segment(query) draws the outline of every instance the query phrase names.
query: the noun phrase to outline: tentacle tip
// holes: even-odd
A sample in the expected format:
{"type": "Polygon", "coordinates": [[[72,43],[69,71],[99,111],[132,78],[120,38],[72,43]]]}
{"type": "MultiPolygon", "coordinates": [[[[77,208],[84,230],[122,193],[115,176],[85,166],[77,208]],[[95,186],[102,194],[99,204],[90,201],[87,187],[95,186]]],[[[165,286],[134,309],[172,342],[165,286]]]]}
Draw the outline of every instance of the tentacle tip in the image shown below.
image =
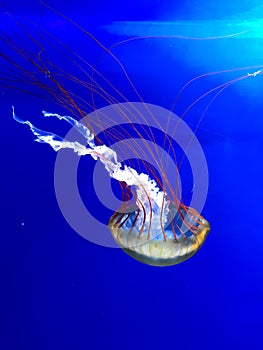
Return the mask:
{"type": "Polygon", "coordinates": [[[13,105],[12,106],[12,116],[15,121],[20,122],[21,121],[20,118],[17,117],[15,113],[15,109],[13,105]]]}
{"type": "Polygon", "coordinates": [[[46,112],[48,111],[42,110],[42,114],[45,118],[46,117],[50,116],[50,113],[46,112]]]}

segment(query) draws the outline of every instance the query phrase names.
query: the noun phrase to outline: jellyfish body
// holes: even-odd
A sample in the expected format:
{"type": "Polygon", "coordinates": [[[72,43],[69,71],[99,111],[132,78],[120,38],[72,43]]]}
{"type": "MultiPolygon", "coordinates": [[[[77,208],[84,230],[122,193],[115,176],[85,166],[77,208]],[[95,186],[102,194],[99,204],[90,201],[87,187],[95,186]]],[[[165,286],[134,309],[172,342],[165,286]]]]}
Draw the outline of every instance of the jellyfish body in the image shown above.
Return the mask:
{"type": "Polygon", "coordinates": [[[206,238],[210,230],[210,226],[208,222],[197,213],[191,210],[191,213],[182,208],[178,209],[174,204],[170,204],[169,209],[172,219],[168,226],[162,230],[151,227],[146,227],[142,232],[135,228],[138,215],[138,208],[128,213],[116,212],[111,218],[109,222],[109,227],[114,238],[119,246],[129,255],[139,261],[149,265],[160,266],[165,266],[177,264],[186,260],[191,257],[200,249],[206,238]],[[192,227],[188,228],[186,222],[192,222],[192,227]],[[193,226],[195,230],[193,233],[193,226]]]}

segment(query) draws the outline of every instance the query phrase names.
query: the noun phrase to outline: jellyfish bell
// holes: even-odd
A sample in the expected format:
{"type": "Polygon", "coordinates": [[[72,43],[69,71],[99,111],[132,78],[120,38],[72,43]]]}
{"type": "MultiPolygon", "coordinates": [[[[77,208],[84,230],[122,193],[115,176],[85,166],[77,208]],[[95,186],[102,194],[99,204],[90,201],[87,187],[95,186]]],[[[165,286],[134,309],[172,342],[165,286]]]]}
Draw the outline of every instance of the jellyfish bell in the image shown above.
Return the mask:
{"type": "MultiPolygon", "coordinates": [[[[13,56],[11,58],[4,53],[2,59],[13,68],[17,69],[21,80],[45,91],[77,118],[61,115],[55,113],[43,112],[45,117],[53,117],[68,122],[84,139],[84,143],[36,128],[32,123],[17,116],[13,108],[13,116],[16,121],[29,127],[38,142],[49,144],[56,152],[66,148],[74,151],[78,157],[89,156],[103,165],[110,178],[117,180],[122,190],[122,203],[109,218],[108,227],[115,241],[127,254],[140,261],[149,265],[162,266],[177,264],[193,256],[203,244],[210,230],[209,222],[198,213],[203,209],[194,205],[185,206],[177,190],[177,175],[176,171],[170,177],[166,176],[169,169],[167,161],[168,157],[158,150],[152,126],[164,132],[163,146],[166,146],[166,154],[173,154],[173,160],[180,171],[173,145],[167,135],[169,130],[171,138],[178,132],[177,141],[185,136],[180,128],[184,125],[182,120],[193,106],[212,92],[214,94],[198,121],[195,132],[205,113],[215,98],[226,88],[237,81],[261,74],[260,66],[253,72],[219,85],[203,94],[192,102],[173,126],[171,122],[172,111],[168,112],[165,125],[161,125],[157,110],[146,104],[136,89],[123,64],[114,53],[89,33],[69,19],[68,21],[103,51],[101,56],[107,55],[116,63],[144,110],[140,111],[140,106],[130,102],[120,90],[99,71],[97,65],[93,65],[63,44],[47,35],[49,46],[60,53],[65,53],[65,58],[79,70],[83,77],[78,78],[50,60],[47,52],[43,46],[43,36],[41,36],[41,43],[36,40],[33,33],[28,31],[26,27],[20,26],[30,43],[36,44],[36,53],[30,54],[9,36],[3,38],[4,43],[18,55],[19,65],[13,56]],[[123,155],[116,151],[105,142],[98,137],[99,132],[109,126],[125,123],[133,125],[133,136],[129,135],[125,126],[120,129],[120,135],[114,131],[111,135],[116,143],[125,135],[129,141],[126,148],[122,147],[123,155]],[[152,170],[145,161],[145,169],[141,169],[135,161],[128,165],[123,162],[128,149],[133,153],[135,159],[148,152],[155,164],[152,170]],[[95,95],[118,110],[123,118],[122,123],[117,121],[113,113],[105,113],[104,109],[97,109],[94,100],[95,95]],[[91,102],[87,102],[84,96],[79,96],[67,86],[67,82],[79,85],[91,94],[91,102]],[[148,145],[140,129],[135,123],[141,124],[152,145],[148,145]],[[143,141],[139,147],[134,142],[136,138],[143,141]],[[155,167],[162,176],[162,183],[158,178],[155,167]],[[154,121],[154,125],[150,125],[150,117],[154,121]],[[86,117],[83,123],[79,117],[86,117]],[[27,70],[28,65],[35,69],[27,70]],[[174,176],[175,184],[171,183],[174,176]],[[26,68],[22,65],[25,60],[26,68]]],[[[201,160],[188,152],[195,139],[192,135],[187,141],[184,151],[192,164],[201,160]]],[[[176,102],[182,93],[194,80],[221,72],[211,72],[193,79],[185,84],[177,96],[176,102]]],[[[198,164],[195,177],[203,177],[201,170],[206,169],[198,164]]],[[[88,229],[99,236],[92,225],[88,229]]],[[[95,237],[92,241],[98,244],[99,237],[95,237]]],[[[195,190],[192,197],[195,198],[197,191],[195,190]]],[[[74,220],[81,220],[78,215],[74,220]]],[[[125,46],[130,41],[126,39],[125,46]]],[[[205,190],[202,196],[206,196],[205,190]]]]}
{"type": "Polygon", "coordinates": [[[192,210],[190,214],[186,209],[177,209],[174,204],[170,203],[169,208],[169,214],[172,218],[171,222],[165,228],[161,229],[156,224],[147,225],[143,228],[138,228],[136,224],[140,212],[139,208],[134,208],[126,213],[121,212],[117,212],[109,219],[109,227],[114,238],[119,246],[129,255],[135,259],[146,264],[156,266],[167,266],[177,264],[186,260],[193,256],[202,246],[210,230],[210,226],[208,222],[197,213],[192,210]]]}

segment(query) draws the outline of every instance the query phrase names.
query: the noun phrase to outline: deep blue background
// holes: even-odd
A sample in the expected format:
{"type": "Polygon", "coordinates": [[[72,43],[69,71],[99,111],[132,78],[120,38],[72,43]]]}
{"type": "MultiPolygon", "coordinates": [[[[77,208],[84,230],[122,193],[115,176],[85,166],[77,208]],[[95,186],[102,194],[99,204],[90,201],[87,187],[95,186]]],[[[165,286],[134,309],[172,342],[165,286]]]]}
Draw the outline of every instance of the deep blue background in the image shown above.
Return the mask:
{"type": "MultiPolygon", "coordinates": [[[[68,226],[59,210],[54,193],[53,170],[56,154],[47,146],[34,143],[31,133],[11,119],[11,105],[15,104],[18,115],[41,126],[41,109],[63,112],[63,107],[8,89],[1,88],[0,105],[1,156],[0,169],[1,182],[0,267],[0,348],[4,350],[19,349],[158,349],[262,349],[262,316],[263,308],[262,247],[263,243],[262,214],[262,163],[263,129],[262,76],[244,80],[226,89],[215,101],[206,114],[197,133],[207,158],[210,180],[209,192],[203,215],[210,221],[212,229],[206,243],[197,255],[182,264],[166,268],[149,267],[133,260],[120,250],[97,246],[83,239],[68,226]]],[[[205,41],[155,39],[135,42],[118,47],[114,52],[121,59],[146,102],[170,108],[180,87],[191,78],[206,72],[263,64],[263,36],[252,37],[205,41]]],[[[239,18],[238,13],[247,13],[245,19],[250,19],[248,11],[260,5],[261,1],[130,1],[82,1],[53,1],[53,5],[82,25],[108,46],[123,38],[108,32],[101,27],[117,20],[156,21],[174,21],[180,19],[187,21],[206,20],[211,34],[211,21],[222,17],[239,18]]],[[[44,9],[37,1],[15,1],[11,6],[18,14],[27,16],[34,22],[42,21],[43,26],[64,38],[93,64],[100,52],[87,41],[87,48],[70,27],[53,27],[56,16],[44,9]]],[[[222,74],[200,80],[184,92],[175,110],[179,115],[199,94],[227,81],[252,71],[222,74]]],[[[116,64],[106,57],[100,64],[100,69],[131,98],[135,99],[116,64]]],[[[208,102],[205,98],[186,117],[186,121],[194,128],[208,102]]]]}

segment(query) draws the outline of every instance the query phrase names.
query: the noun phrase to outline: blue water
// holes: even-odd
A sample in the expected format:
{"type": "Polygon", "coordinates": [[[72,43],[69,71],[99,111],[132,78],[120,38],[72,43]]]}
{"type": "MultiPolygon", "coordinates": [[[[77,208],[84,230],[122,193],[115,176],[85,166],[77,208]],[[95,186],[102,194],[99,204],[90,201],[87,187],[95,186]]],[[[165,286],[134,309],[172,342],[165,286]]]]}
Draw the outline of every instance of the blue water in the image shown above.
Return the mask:
{"type": "MultiPolygon", "coordinates": [[[[0,90],[1,204],[0,255],[0,350],[59,349],[245,349],[262,349],[263,276],[262,247],[263,243],[262,216],[262,185],[263,109],[262,96],[263,74],[237,82],[225,89],[215,100],[205,114],[196,133],[206,156],[209,172],[209,193],[202,213],[211,225],[211,232],[201,250],[192,258],[181,264],[165,268],[160,268],[144,265],[127,256],[121,249],[112,249],[94,244],[84,239],[69,226],[61,213],[55,195],[53,170],[57,154],[48,146],[34,143],[31,131],[12,120],[11,106],[15,104],[16,112],[21,118],[30,120],[37,126],[64,135],[67,130],[64,124],[44,119],[41,114],[42,109],[52,112],[68,113],[62,106],[47,100],[45,91],[38,97],[20,92],[24,83],[20,81],[14,83],[20,90],[14,90],[3,85],[0,90]]],[[[113,51],[126,68],[136,87],[145,101],[170,109],[179,90],[189,80],[201,74],[209,72],[263,64],[263,38],[261,32],[261,1],[157,1],[135,1],[127,3],[118,0],[89,2],[80,0],[62,5],[54,0],[52,5],[84,27],[107,46],[128,38],[120,25],[118,31],[112,31],[112,22],[133,22],[140,35],[150,35],[139,31],[148,28],[142,23],[159,22],[167,35],[167,22],[176,22],[181,35],[189,35],[189,30],[194,27],[194,36],[203,37],[207,30],[207,37],[219,36],[217,24],[231,22],[230,31],[246,21],[253,24],[253,34],[249,35],[252,26],[245,27],[246,34],[223,39],[199,40],[168,38],[137,40],[117,46],[113,51]]],[[[35,2],[17,0],[1,9],[2,17],[6,7],[15,11],[20,18],[27,17],[42,33],[46,30],[62,40],[94,66],[99,58],[98,69],[132,101],[138,100],[116,63],[82,33],[56,14],[35,2]]],[[[179,116],[201,94],[218,85],[260,69],[252,69],[209,76],[196,81],[185,90],[176,105],[175,111],[179,116]]],[[[85,203],[96,203],[98,216],[103,222],[107,211],[92,192],[92,162],[80,164],[82,172],[79,179],[85,203]]],[[[205,98],[185,116],[185,121],[194,129],[210,99],[205,98]]],[[[49,47],[49,55],[66,70],[75,74],[73,65],[49,47]]],[[[90,95],[80,86],[70,85],[85,99],[90,100],[90,95]]],[[[1,35],[13,35],[10,28],[1,21],[1,35]]],[[[15,57],[1,41],[0,52],[15,57]]],[[[95,101],[99,107],[105,105],[99,98],[95,101]]],[[[4,69],[1,61],[1,80],[4,75],[4,69]]],[[[194,185],[189,181],[189,194],[194,185]]]]}

